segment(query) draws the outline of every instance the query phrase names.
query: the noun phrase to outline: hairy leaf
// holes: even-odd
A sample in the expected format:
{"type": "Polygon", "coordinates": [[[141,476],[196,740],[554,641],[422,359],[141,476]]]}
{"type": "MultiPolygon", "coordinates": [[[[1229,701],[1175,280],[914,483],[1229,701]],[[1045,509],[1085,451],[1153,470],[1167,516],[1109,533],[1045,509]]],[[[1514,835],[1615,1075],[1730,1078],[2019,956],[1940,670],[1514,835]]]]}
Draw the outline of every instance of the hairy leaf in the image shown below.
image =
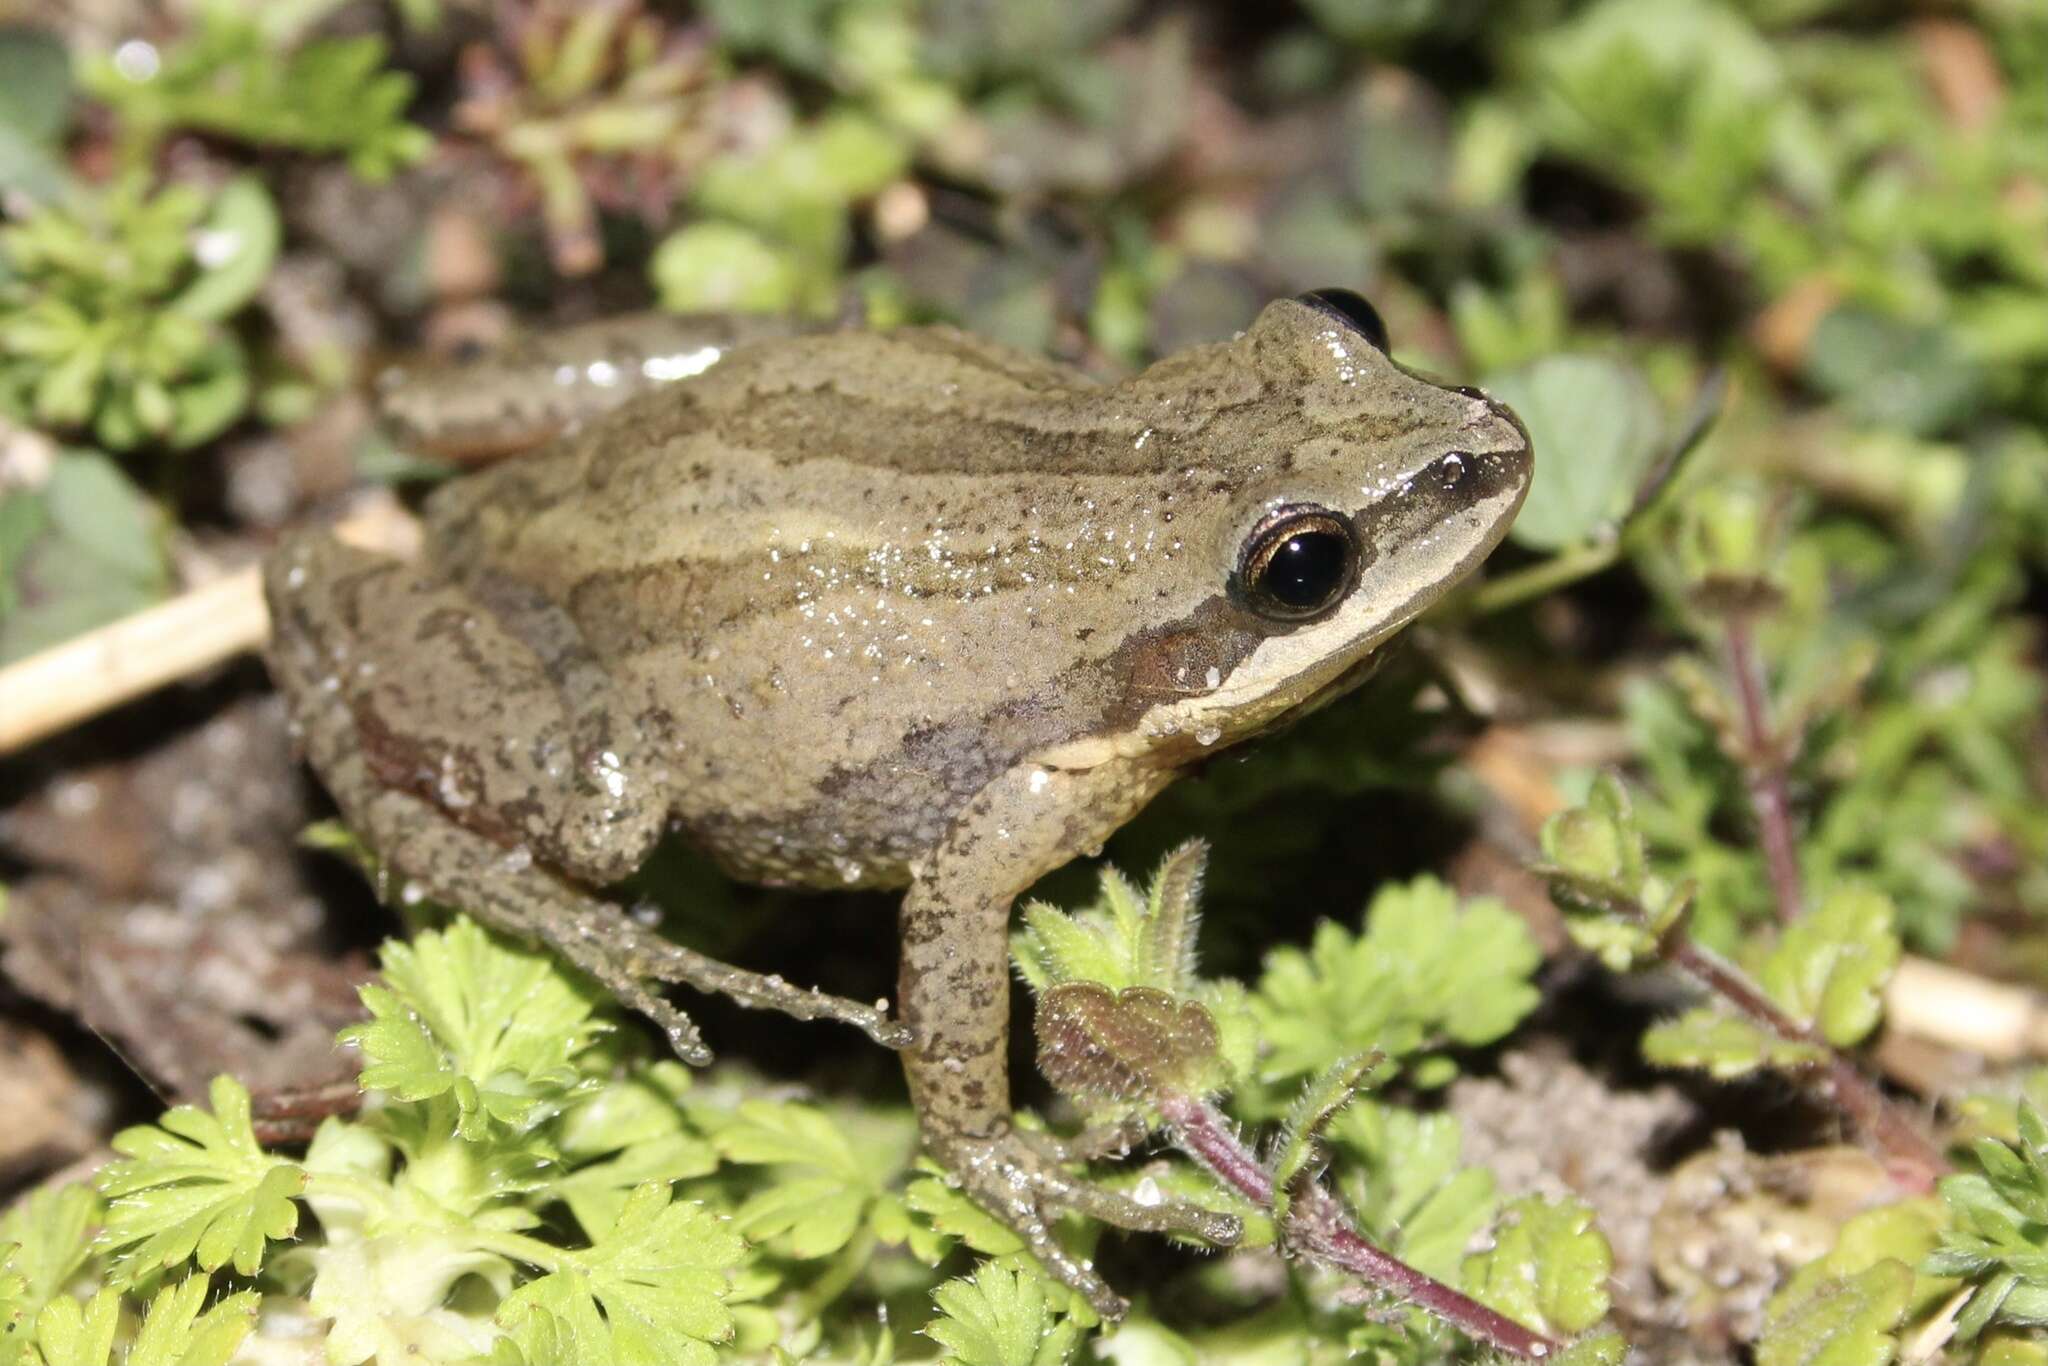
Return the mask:
{"type": "Polygon", "coordinates": [[[1607,1282],[1612,1270],[1612,1252],[1605,1238],[1593,1226],[1593,1210],[1584,1202],[1571,1197],[1553,1202],[1532,1195],[1509,1204],[1491,1250],[1467,1259],[1464,1269],[1464,1286],[1475,1298],[1530,1327],[1551,1335],[1572,1336],[1589,1328],[1606,1315],[1609,1305],[1607,1282]]]}
{"type": "Polygon", "coordinates": [[[1756,1349],[1759,1366],[1888,1366],[1898,1351],[1895,1333],[1913,1292],[1913,1273],[1904,1263],[1887,1258],[1860,1272],[1823,1281],[1802,1298],[1774,1310],[1756,1349]]]}

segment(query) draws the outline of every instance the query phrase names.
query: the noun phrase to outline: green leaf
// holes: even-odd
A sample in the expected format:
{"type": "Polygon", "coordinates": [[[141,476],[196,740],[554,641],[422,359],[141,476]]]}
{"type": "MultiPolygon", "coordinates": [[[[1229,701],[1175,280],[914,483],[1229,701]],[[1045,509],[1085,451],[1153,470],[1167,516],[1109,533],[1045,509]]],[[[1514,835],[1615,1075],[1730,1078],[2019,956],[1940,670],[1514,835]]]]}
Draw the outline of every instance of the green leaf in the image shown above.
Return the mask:
{"type": "Polygon", "coordinates": [[[747,1100],[739,1108],[737,1122],[720,1128],[713,1138],[719,1152],[730,1162],[775,1166],[772,1183],[749,1197],[734,1214],[735,1227],[751,1241],[777,1240],[781,1249],[801,1259],[825,1256],[842,1249],[874,1211],[907,1151],[896,1155],[896,1161],[876,1161],[876,1154],[857,1152],[843,1123],[811,1106],[747,1100]]]}
{"type": "Polygon", "coordinates": [[[1662,415],[1653,394],[1636,369],[1620,362],[1588,355],[1549,355],[1523,368],[1487,380],[1488,394],[1512,408],[1528,430],[1537,458],[1534,480],[1510,535],[1519,544],[1538,551],[1559,551],[1610,534],[1633,503],[1638,489],[1662,447],[1662,415]]]}
{"type": "Polygon", "coordinates": [[[1350,1105],[1384,1058],[1375,1054],[1363,1054],[1336,1061],[1320,1076],[1308,1083],[1288,1110],[1270,1166],[1275,1191],[1285,1193],[1314,1159],[1319,1137],[1344,1108],[1350,1105]]]}
{"type": "Polygon", "coordinates": [[[1623,1366],[1629,1355],[1629,1343],[1620,1333],[1610,1331],[1592,1335],[1571,1344],[1565,1351],[1550,1359],[1552,1366],[1623,1366]]]}
{"type": "Polygon", "coordinates": [[[936,1176],[924,1176],[910,1182],[904,1193],[905,1204],[913,1211],[924,1216],[938,1233],[945,1237],[958,1239],[974,1250],[990,1257],[1001,1257],[1019,1253],[1025,1245],[1016,1232],[984,1210],[955,1186],[936,1176]]]}
{"type": "Polygon", "coordinates": [[[27,1325],[33,1320],[35,1312],[28,1278],[16,1268],[20,1250],[17,1244],[0,1241],[0,1366],[12,1366],[26,1358],[27,1325]]]}
{"type": "Polygon", "coordinates": [[[1914,324],[1851,304],[1828,312],[1816,328],[1805,352],[1806,372],[1819,389],[1835,395],[1872,425],[1924,434],[1942,430],[1966,415],[1986,381],[1982,365],[1972,356],[1951,325],[1914,324]]]}
{"type": "Polygon", "coordinates": [[[123,1366],[225,1366],[254,1327],[261,1298],[256,1292],[247,1290],[223,1297],[201,1313],[212,1286],[208,1275],[191,1275],[157,1292],[149,1303],[123,1366]]]}
{"type": "MultiPolygon", "coordinates": [[[[24,26],[0,27],[0,127],[29,142],[48,144],[56,141],[69,123],[72,92],[71,65],[63,43],[54,33],[24,26]]],[[[16,183],[1,178],[0,183],[16,183]]]]}
{"type": "Polygon", "coordinates": [[[1824,1062],[1826,1054],[1818,1045],[1788,1041],[1750,1021],[1711,1007],[1696,1007],[1671,1020],[1660,1022],[1645,1032],[1642,1042],[1643,1057],[1654,1065],[1702,1070],[1719,1079],[1734,1079],[1763,1069],[1796,1070],[1824,1062]]]}
{"type": "Polygon", "coordinates": [[[1899,962],[1901,948],[1894,926],[1894,910],[1888,898],[1868,888],[1837,886],[1807,915],[1787,927],[1760,969],[1759,982],[1774,1001],[1801,1022],[1817,1028],[1832,1045],[1845,1048],[1859,1042],[1877,1025],[1882,1013],[1882,989],[1899,962]]]}
{"type": "Polygon", "coordinates": [[[2048,1321],[2048,1226],[2042,1216],[2048,1205],[2048,1125],[2030,1102],[2020,1103],[2018,1146],[2008,1146],[1986,1136],[1972,1146],[1983,1173],[1963,1172],[1943,1178],[1937,1188],[1951,1220],[1935,1250],[1920,1262],[1920,1271],[1931,1276],[1962,1276],[1976,1284],[1975,1293],[1957,1320],[1957,1337],[1968,1342],[1994,1322],[2030,1327],[2048,1321]]]}
{"type": "Polygon", "coordinates": [[[1379,1051],[1398,1061],[1442,1039],[1470,1047],[1493,1042],[1511,1030],[1539,1001],[1531,979],[1542,955],[1524,921],[1496,899],[1482,896],[1463,903],[1444,883],[1427,876],[1380,889],[1368,907],[1364,932],[1357,935],[1333,923],[1320,924],[1307,951],[1287,946],[1270,954],[1253,1000],[1269,1048],[1261,1070],[1269,1081],[1313,1075],[1347,1054],[1379,1051]]]}
{"type": "Polygon", "coordinates": [[[1079,1331],[1073,1321],[1058,1314],[1049,1302],[1047,1285],[1039,1274],[983,1263],[970,1278],[954,1279],[935,1289],[932,1296],[940,1312],[922,1331],[943,1347],[946,1359],[967,1366],[1063,1366],[1078,1345],[1079,1331]]]}
{"type": "Polygon", "coordinates": [[[1554,1202],[1532,1195],[1509,1204],[1492,1250],[1466,1259],[1463,1278],[1467,1293],[1525,1325],[1552,1336],[1571,1336],[1587,1330],[1605,1316],[1610,1304],[1606,1283],[1612,1271],[1612,1252],[1605,1238],[1593,1226],[1592,1207],[1571,1197],[1554,1202]]]}
{"type": "Polygon", "coordinates": [[[1472,1239],[1497,1216],[1498,1202],[1493,1174],[1487,1168],[1461,1166],[1462,1132],[1455,1115],[1428,1113],[1362,1099],[1336,1116],[1329,1134],[1338,1151],[1339,1186],[1373,1238],[1415,1268],[1444,1281],[1454,1280],[1472,1239]]]}
{"type": "Polygon", "coordinates": [[[45,1305],[36,1320],[36,1343],[45,1366],[109,1366],[121,1318],[122,1296],[115,1288],[105,1286],[85,1302],[63,1295],[45,1305]]]}
{"type": "Polygon", "coordinates": [[[1013,953],[1026,980],[1039,991],[1066,982],[1092,982],[1116,991],[1136,986],[1175,996],[1191,995],[1199,989],[1195,944],[1199,928],[1199,908],[1208,849],[1202,841],[1186,841],[1161,860],[1149,885],[1142,892],[1114,867],[1101,869],[1096,902],[1069,914],[1042,902],[1027,903],[1023,911],[1024,929],[1013,937],[1013,953]]]}
{"type": "MultiPolygon", "coordinates": [[[[0,1261],[21,1284],[14,1304],[24,1322],[31,1320],[45,1303],[62,1290],[85,1265],[92,1252],[91,1232],[102,1211],[94,1189],[82,1184],[40,1187],[15,1203],[0,1220],[0,1246],[13,1245],[12,1257],[0,1261]]],[[[9,1360],[0,1350],[0,1363],[9,1360]]],[[[0,1293],[0,1304],[6,1303],[5,1293],[0,1293]]]]}
{"type": "Polygon", "coordinates": [[[790,251],[773,245],[754,230],[734,223],[709,221],[692,224],[668,236],[655,250],[648,268],[662,307],[677,312],[787,313],[796,309],[802,299],[803,271],[790,251]]]}
{"type": "Polygon", "coordinates": [[[459,1130],[465,1138],[480,1139],[493,1121],[522,1132],[556,1113],[570,1095],[589,1084],[572,1062],[604,1026],[593,1018],[595,988],[571,978],[551,954],[514,945],[465,918],[456,918],[445,932],[422,932],[410,946],[393,940],[381,952],[385,987],[366,985],[360,993],[373,1018],[342,1032],[341,1040],[361,1048],[367,1060],[360,1084],[412,1102],[449,1094],[457,1104],[459,1130]]]}
{"type": "Polygon", "coordinates": [[[0,664],[27,656],[90,629],[118,619],[159,599],[170,584],[159,513],[111,461],[96,452],[60,452],[42,488],[0,493],[0,524],[5,524],[7,592],[0,594],[0,664]]]}
{"type": "Polygon", "coordinates": [[[292,1237],[299,1221],[296,1199],[306,1184],[306,1172],[297,1164],[262,1151],[251,1128],[249,1092],[231,1077],[221,1076],[211,1084],[212,1114],[187,1105],[168,1110],[156,1126],[135,1126],[116,1135],[110,1144],[123,1158],[103,1166],[95,1182],[109,1202],[100,1247],[111,1256],[110,1277],[125,1286],[157,1269],[173,1269],[190,1257],[206,1272],[231,1264],[240,1275],[254,1275],[261,1263],[266,1240],[292,1237]]]}
{"type": "Polygon", "coordinates": [[[1801,1299],[1774,1311],[1757,1346],[1758,1366],[1887,1366],[1897,1352],[1896,1330],[1913,1294],[1913,1273],[1904,1263],[1887,1258],[1856,1274],[1826,1280],[1801,1299]]]}
{"type": "Polygon", "coordinates": [[[194,319],[217,320],[228,318],[255,297],[274,264],[281,241],[281,225],[275,205],[260,179],[245,174],[229,181],[216,196],[207,219],[196,231],[193,252],[201,271],[191,283],[166,306],[194,319]]]}
{"type": "Polygon", "coordinates": [[[1196,984],[1196,941],[1198,937],[1202,886],[1208,855],[1208,845],[1196,839],[1179,845],[1162,860],[1149,890],[1142,928],[1134,948],[1133,981],[1173,993],[1189,992],[1196,984]]]}
{"type": "Polygon", "coordinates": [[[499,1307],[497,1318],[531,1360],[541,1361],[547,1335],[558,1332],[574,1345],[568,1359],[591,1366],[709,1366],[717,1359],[712,1344],[730,1337],[733,1320],[725,1305],[731,1271],[746,1250],[737,1234],[699,1205],[673,1202],[668,1187],[650,1182],[633,1191],[613,1228],[586,1250],[564,1254],[559,1268],[515,1290],[499,1307]]]}

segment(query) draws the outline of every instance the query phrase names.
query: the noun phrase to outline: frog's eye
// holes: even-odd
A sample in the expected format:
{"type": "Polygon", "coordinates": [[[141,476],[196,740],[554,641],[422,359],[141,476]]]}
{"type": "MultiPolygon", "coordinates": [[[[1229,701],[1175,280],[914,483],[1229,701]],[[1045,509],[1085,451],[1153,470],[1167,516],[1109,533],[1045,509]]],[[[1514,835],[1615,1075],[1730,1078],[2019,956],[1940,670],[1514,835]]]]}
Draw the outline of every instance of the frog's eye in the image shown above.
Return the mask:
{"type": "Polygon", "coordinates": [[[1299,296],[1299,300],[1333,317],[1363,337],[1373,346],[1384,353],[1390,351],[1390,339],[1385,323],[1373,305],[1360,295],[1348,289],[1331,288],[1313,291],[1299,296]]]}
{"type": "Polygon", "coordinates": [[[1240,555],[1235,586],[1242,601],[1257,614],[1275,620],[1295,622],[1317,617],[1339,601],[1355,582],[1359,559],[1356,537],[1348,518],[1315,506],[1291,506],[1274,510],[1248,535],[1240,555]]]}

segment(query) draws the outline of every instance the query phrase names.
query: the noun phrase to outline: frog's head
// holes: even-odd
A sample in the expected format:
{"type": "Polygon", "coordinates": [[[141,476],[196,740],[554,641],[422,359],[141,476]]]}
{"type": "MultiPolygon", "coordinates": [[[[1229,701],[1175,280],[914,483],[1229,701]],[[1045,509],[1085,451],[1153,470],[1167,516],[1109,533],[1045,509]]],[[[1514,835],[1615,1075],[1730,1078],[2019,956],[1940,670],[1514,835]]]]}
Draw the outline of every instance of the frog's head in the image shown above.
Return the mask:
{"type": "Polygon", "coordinates": [[[1334,697],[1366,675],[1374,650],[1469,574],[1504,537],[1527,492],[1533,467],[1529,437],[1514,414],[1475,389],[1447,387],[1410,372],[1389,359],[1385,329],[1369,304],[1349,291],[1328,290],[1273,302],[1227,350],[1245,383],[1209,430],[1235,451],[1231,478],[1210,487],[1195,557],[1207,585],[1202,608],[1136,645],[1132,680],[1188,677],[1208,682],[1167,698],[1156,688],[1137,729],[1173,753],[1182,748],[1172,737],[1199,736],[1213,744],[1243,738],[1334,697]]]}

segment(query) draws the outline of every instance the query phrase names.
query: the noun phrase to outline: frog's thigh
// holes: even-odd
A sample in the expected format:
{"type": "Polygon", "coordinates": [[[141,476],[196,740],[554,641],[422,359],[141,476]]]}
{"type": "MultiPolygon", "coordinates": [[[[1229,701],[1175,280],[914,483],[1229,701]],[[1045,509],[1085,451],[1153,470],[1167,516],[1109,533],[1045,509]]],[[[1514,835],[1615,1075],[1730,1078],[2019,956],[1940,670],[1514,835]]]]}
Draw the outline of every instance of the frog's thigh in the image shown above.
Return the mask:
{"type": "MultiPolygon", "coordinates": [[[[322,535],[302,535],[287,543],[270,561],[265,580],[273,618],[272,667],[288,679],[301,712],[321,708],[320,697],[347,716],[370,783],[410,793],[507,849],[525,849],[540,861],[594,885],[615,881],[639,867],[664,829],[667,802],[656,777],[633,771],[631,752],[578,745],[578,723],[541,658],[498,614],[483,609],[459,587],[427,576],[410,564],[356,550],[322,535]]],[[[344,807],[363,798],[340,790],[329,772],[332,760],[313,755],[344,807]]]]}
{"type": "Polygon", "coordinates": [[[905,1055],[906,1072],[927,1137],[994,1135],[1008,1127],[1010,1113],[1007,1056],[1010,976],[1008,926],[1013,900],[1039,878],[1107,838],[1170,781],[1170,772],[1114,761],[1085,771],[1024,766],[999,778],[970,802],[916,878],[903,903],[899,996],[915,1041],[905,1055]]]}

